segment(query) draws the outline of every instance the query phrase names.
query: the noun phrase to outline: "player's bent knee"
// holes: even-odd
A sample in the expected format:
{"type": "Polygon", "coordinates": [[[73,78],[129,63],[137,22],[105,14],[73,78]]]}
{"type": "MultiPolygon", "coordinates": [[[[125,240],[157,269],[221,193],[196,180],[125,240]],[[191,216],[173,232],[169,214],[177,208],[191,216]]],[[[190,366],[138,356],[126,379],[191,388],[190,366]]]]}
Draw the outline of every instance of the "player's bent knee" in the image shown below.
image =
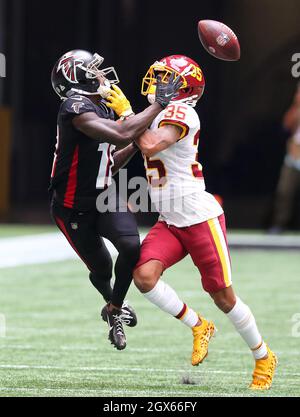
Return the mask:
{"type": "Polygon", "coordinates": [[[232,309],[234,306],[236,302],[236,298],[234,293],[231,287],[230,287],[216,293],[212,293],[209,295],[213,298],[214,302],[219,309],[225,313],[229,313],[232,309]]]}
{"type": "Polygon", "coordinates": [[[142,265],[136,269],[135,269],[133,274],[134,280],[134,282],[137,288],[143,293],[151,291],[155,286],[161,275],[161,273],[160,268],[155,265],[149,265],[149,263],[145,263],[147,264],[142,265]]]}
{"type": "Polygon", "coordinates": [[[153,277],[147,270],[147,269],[142,266],[135,270],[133,274],[134,282],[135,286],[142,292],[147,292],[151,290],[154,286],[155,285],[153,277]]]}
{"type": "Polygon", "coordinates": [[[215,303],[218,308],[225,313],[229,313],[232,309],[234,306],[234,304],[230,303],[225,299],[220,299],[222,300],[214,300],[215,303]]]}

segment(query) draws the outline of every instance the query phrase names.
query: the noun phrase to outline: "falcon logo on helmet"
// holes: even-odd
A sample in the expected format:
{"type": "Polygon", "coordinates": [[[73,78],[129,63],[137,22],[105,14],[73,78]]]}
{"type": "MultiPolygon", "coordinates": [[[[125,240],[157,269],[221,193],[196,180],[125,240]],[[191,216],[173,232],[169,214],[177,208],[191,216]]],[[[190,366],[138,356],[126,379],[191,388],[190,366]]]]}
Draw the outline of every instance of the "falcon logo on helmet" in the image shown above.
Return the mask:
{"type": "Polygon", "coordinates": [[[205,82],[203,72],[197,63],[190,58],[183,55],[173,55],[164,58],[151,65],[143,79],[141,93],[146,96],[150,102],[153,102],[155,97],[156,81],[156,77],[160,72],[162,75],[162,81],[166,82],[171,74],[174,73],[175,77],[180,77],[183,83],[177,94],[171,101],[184,102],[194,107],[203,94],[205,86],[205,82]]]}
{"type": "Polygon", "coordinates": [[[61,70],[64,76],[69,82],[74,83],[78,83],[77,74],[77,67],[80,67],[85,62],[81,59],[78,59],[72,55],[67,55],[69,56],[64,56],[59,62],[57,68],[57,73],[61,70]]]}
{"type": "Polygon", "coordinates": [[[51,77],[51,82],[54,90],[62,100],[64,100],[76,94],[85,95],[99,95],[104,98],[106,97],[111,84],[117,84],[119,79],[115,70],[114,67],[101,68],[104,58],[96,53],[92,54],[91,52],[77,49],[68,52],[58,59],[52,70],[51,77]]]}

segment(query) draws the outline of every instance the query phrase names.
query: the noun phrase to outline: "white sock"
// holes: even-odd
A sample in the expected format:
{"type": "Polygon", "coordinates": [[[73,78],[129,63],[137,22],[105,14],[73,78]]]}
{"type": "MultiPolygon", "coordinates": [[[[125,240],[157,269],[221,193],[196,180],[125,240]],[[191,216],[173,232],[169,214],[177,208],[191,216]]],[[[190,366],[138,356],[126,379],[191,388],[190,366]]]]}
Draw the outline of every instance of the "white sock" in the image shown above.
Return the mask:
{"type": "Polygon", "coordinates": [[[226,314],[235,327],[252,351],[255,359],[260,359],[267,355],[267,348],[259,332],[256,324],[255,319],[249,307],[245,304],[237,297],[235,306],[233,308],[230,312],[226,314]]]}
{"type": "Polygon", "coordinates": [[[179,298],[175,291],[167,284],[160,279],[152,290],[148,292],[143,294],[148,300],[164,311],[179,319],[190,328],[195,326],[199,319],[198,315],[191,309],[186,306],[179,298]]]}

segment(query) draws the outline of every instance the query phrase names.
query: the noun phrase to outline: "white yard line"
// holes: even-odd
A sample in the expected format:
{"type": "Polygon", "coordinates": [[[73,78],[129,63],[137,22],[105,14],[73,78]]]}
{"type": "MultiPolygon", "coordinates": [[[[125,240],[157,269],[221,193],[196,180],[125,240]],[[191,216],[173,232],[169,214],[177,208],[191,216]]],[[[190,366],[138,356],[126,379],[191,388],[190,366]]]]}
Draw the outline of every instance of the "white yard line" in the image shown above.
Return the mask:
{"type": "MultiPolygon", "coordinates": [[[[0,369],[25,369],[56,370],[72,372],[76,371],[85,372],[93,372],[97,371],[102,372],[120,371],[120,367],[65,367],[61,366],[39,365],[14,365],[6,364],[8,365],[0,364],[0,369]]],[[[121,371],[128,372],[145,372],[145,371],[153,373],[187,373],[191,370],[182,369],[168,368],[150,368],[146,367],[123,367],[121,371]]],[[[203,374],[232,374],[247,375],[250,373],[246,371],[237,371],[215,370],[207,369],[203,374]]],[[[294,372],[284,372],[284,376],[300,377],[300,373],[294,372]]],[[[197,375],[193,373],[193,376],[197,375]]]]}
{"type": "MultiPolygon", "coordinates": [[[[0,369],[24,369],[57,370],[66,371],[70,372],[74,371],[87,372],[93,372],[98,371],[103,372],[120,371],[120,367],[65,367],[61,366],[39,365],[7,365],[1,364],[0,369]]],[[[145,372],[145,371],[153,373],[187,373],[187,370],[180,369],[148,368],[145,366],[144,368],[140,367],[133,367],[127,368],[123,366],[122,371],[129,372],[145,372]]],[[[230,374],[234,373],[239,374],[247,374],[247,371],[229,371],[215,370],[213,371],[206,371],[218,374],[230,374]]],[[[295,375],[294,373],[291,375],[295,375]]],[[[287,375],[287,373],[284,374],[287,375]]]]}
{"type": "MultiPolygon", "coordinates": [[[[110,390],[101,388],[97,389],[83,388],[74,389],[52,388],[38,388],[17,387],[19,388],[11,387],[3,387],[5,388],[0,388],[0,392],[23,392],[28,393],[38,392],[38,396],[42,396],[42,393],[47,392],[57,393],[57,396],[61,396],[61,393],[68,394],[75,394],[79,393],[81,398],[83,396],[82,393],[87,393],[85,394],[93,393],[97,394],[97,398],[101,394],[106,397],[130,396],[135,397],[141,396],[146,397],[148,396],[153,397],[161,397],[180,396],[187,397],[187,391],[176,391],[152,390],[152,386],[147,390],[129,390],[125,389],[123,390],[114,388],[110,390]]],[[[194,391],[192,397],[209,397],[207,396],[216,397],[228,397],[237,396],[234,394],[227,394],[223,392],[213,391],[209,392],[205,390],[205,392],[199,392],[199,395],[196,395],[194,391]]],[[[252,396],[246,392],[245,395],[241,394],[237,395],[243,397],[252,396]]]]}
{"type": "MultiPolygon", "coordinates": [[[[60,232],[55,233],[50,233],[24,236],[3,238],[0,239],[0,268],[13,267],[24,265],[48,263],[72,259],[79,259],[77,255],[60,232]]],[[[105,242],[112,256],[116,256],[117,252],[114,246],[110,242],[105,239],[105,242]]]]}
{"type": "MultiPolygon", "coordinates": [[[[0,365],[0,369],[12,369],[23,370],[27,369],[32,370],[34,369],[39,370],[51,370],[72,372],[76,371],[85,372],[105,372],[120,371],[120,367],[66,367],[60,366],[38,365],[5,365],[0,365]]],[[[126,368],[122,367],[122,372],[127,372],[132,373],[139,372],[162,373],[181,373],[186,374],[188,370],[182,369],[178,369],[148,368],[145,366],[144,368],[134,367],[126,368]]],[[[233,371],[211,370],[206,372],[217,374],[249,374],[245,371],[233,371]]],[[[289,375],[286,372],[285,375],[289,375]]],[[[294,372],[292,375],[295,376],[294,372]]]]}
{"type": "MultiPolygon", "coordinates": [[[[88,345],[80,346],[66,345],[62,345],[56,348],[52,347],[43,347],[43,352],[49,351],[53,352],[68,351],[100,351],[100,348],[96,346],[86,346],[88,345]]],[[[154,347],[148,348],[138,348],[128,347],[127,351],[134,353],[153,353],[153,354],[169,352],[178,352],[178,349],[174,348],[161,347],[155,348],[154,347]]],[[[36,350],[40,349],[40,345],[20,344],[0,344],[0,350],[36,350]]],[[[295,350],[294,351],[288,350],[276,350],[276,354],[282,357],[288,357],[299,356],[299,351],[295,350]]],[[[231,349],[230,352],[233,355],[238,355],[249,356],[249,353],[247,349],[239,350],[238,349],[234,350],[231,349]]],[[[218,354],[228,354],[228,350],[224,350],[220,349],[210,348],[210,352],[218,354]]]]}

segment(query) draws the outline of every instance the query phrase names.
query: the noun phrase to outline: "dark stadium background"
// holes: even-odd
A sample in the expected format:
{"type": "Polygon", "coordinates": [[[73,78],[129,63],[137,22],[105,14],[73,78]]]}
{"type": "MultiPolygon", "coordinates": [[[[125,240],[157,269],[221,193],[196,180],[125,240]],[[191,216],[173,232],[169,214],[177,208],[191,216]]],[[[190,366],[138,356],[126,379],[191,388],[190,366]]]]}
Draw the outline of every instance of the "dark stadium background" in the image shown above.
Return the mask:
{"type": "MultiPolygon", "coordinates": [[[[0,106],[6,108],[11,119],[11,134],[4,139],[4,127],[0,125],[1,148],[0,153],[1,220],[12,221],[49,222],[47,190],[55,143],[56,117],[59,101],[50,84],[50,73],[55,60],[66,51],[77,48],[87,49],[105,56],[105,66],[114,65],[121,80],[121,86],[131,101],[136,112],[148,105],[146,99],[140,95],[141,79],[150,64],[162,56],[178,53],[185,54],[195,59],[203,69],[206,79],[206,91],[197,108],[202,124],[200,140],[200,159],[203,164],[208,191],[223,196],[228,223],[230,227],[261,228],[268,227],[274,192],[285,150],[286,135],[281,126],[282,115],[290,103],[298,80],[291,76],[291,56],[300,50],[300,0],[213,0],[154,2],[139,0],[75,0],[42,2],[37,0],[0,0],[0,52],[7,56],[7,77],[0,79],[0,106]],[[205,52],[198,39],[197,22],[202,19],[224,20],[238,35],[242,50],[241,60],[237,63],[229,63],[216,60],[205,52]]],[[[129,165],[130,175],[143,175],[143,164],[140,156],[136,156],[129,165]]],[[[299,217],[292,226],[299,228],[299,217]]]]}

